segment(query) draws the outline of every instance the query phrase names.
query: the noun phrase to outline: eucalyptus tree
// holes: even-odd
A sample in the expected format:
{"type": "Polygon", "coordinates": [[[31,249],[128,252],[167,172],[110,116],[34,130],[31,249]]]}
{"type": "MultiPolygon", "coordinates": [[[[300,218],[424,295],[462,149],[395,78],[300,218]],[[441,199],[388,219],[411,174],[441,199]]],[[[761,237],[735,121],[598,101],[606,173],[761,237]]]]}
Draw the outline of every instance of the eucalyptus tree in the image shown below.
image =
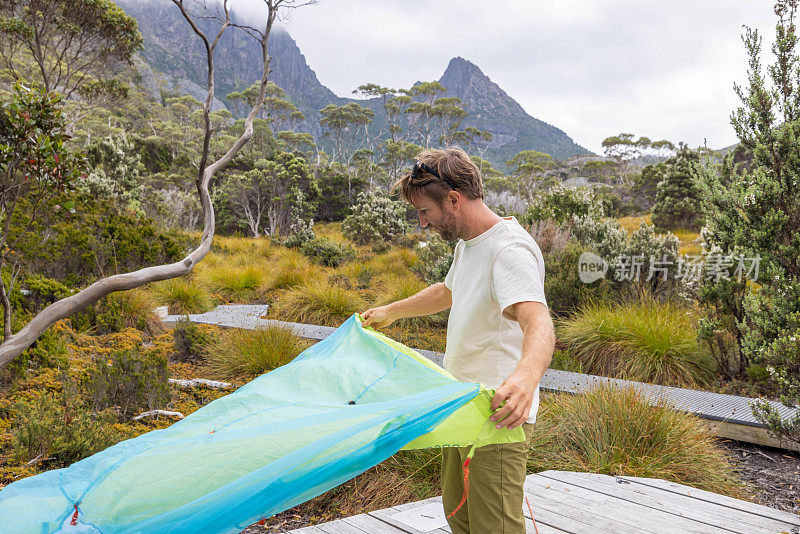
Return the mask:
{"type": "MultiPolygon", "coordinates": [[[[147,283],[173,278],[190,273],[194,268],[209,252],[215,231],[215,215],[208,188],[212,178],[227,166],[253,134],[253,121],[258,115],[265,100],[269,73],[270,57],[268,45],[269,37],[279,12],[313,2],[297,2],[290,0],[260,0],[266,12],[264,18],[255,26],[238,25],[231,20],[228,0],[204,5],[206,13],[190,12],[189,3],[182,0],[171,0],[199,40],[206,54],[207,70],[207,92],[203,107],[203,133],[201,154],[195,180],[200,203],[203,210],[203,229],[199,245],[180,261],[170,264],[146,267],[133,272],[118,274],[100,279],[86,288],[70,296],[52,303],[36,315],[16,333],[6,336],[0,347],[0,367],[7,365],[40,337],[45,330],[58,321],[79,312],[111,293],[141,286],[147,283]],[[221,157],[212,160],[210,149],[214,132],[211,114],[211,108],[215,93],[214,52],[224,33],[233,26],[237,26],[257,40],[260,46],[259,62],[262,66],[262,75],[258,97],[245,120],[243,132],[231,145],[221,157]],[[219,22],[219,28],[208,34],[198,26],[197,20],[203,16],[211,16],[219,22]]],[[[55,164],[53,151],[33,138],[35,151],[42,147],[55,164]]],[[[13,171],[17,176],[21,171],[14,171],[8,162],[9,154],[5,152],[6,161],[2,162],[4,175],[13,171]]],[[[92,0],[102,4],[104,0],[92,0]]],[[[50,174],[53,167],[49,164],[50,174]]]]}
{"type": "Polygon", "coordinates": [[[124,94],[124,87],[114,76],[121,67],[131,65],[134,55],[141,50],[143,42],[135,19],[128,15],[111,0],[3,0],[0,4],[0,60],[8,73],[16,80],[39,80],[47,92],[59,91],[69,99],[77,90],[87,96],[96,96],[103,93],[124,94]]]}

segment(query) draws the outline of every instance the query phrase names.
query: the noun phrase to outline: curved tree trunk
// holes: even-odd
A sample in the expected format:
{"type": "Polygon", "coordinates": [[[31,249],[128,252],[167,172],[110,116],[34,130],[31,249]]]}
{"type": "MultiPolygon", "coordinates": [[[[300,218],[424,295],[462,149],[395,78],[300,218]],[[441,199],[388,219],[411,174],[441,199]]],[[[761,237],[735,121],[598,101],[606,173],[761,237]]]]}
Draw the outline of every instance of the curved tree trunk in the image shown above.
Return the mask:
{"type": "Polygon", "coordinates": [[[88,307],[113,292],[132,289],[148,283],[181,276],[190,273],[196,264],[204,258],[210,249],[215,229],[215,216],[208,189],[211,178],[228,164],[254,133],[252,124],[262,107],[265,99],[270,60],[268,52],[268,39],[279,7],[299,7],[290,0],[263,0],[267,11],[265,26],[259,29],[233,24],[230,19],[228,0],[224,0],[222,7],[224,19],[220,18],[221,28],[212,41],[200,30],[187,10],[183,0],[172,0],[198,37],[202,40],[206,50],[208,69],[208,91],[204,106],[204,130],[203,149],[196,184],[204,216],[204,228],[199,246],[180,261],[170,264],[147,267],[133,272],[114,275],[101,279],[78,293],[53,303],[45,308],[18,332],[5,340],[0,346],[0,369],[11,362],[40,337],[51,325],[88,307]],[[245,122],[244,132],[235,142],[224,156],[209,165],[208,160],[211,133],[210,112],[214,94],[214,73],[213,52],[223,33],[229,26],[237,26],[258,40],[261,44],[263,69],[259,95],[245,122]]]}

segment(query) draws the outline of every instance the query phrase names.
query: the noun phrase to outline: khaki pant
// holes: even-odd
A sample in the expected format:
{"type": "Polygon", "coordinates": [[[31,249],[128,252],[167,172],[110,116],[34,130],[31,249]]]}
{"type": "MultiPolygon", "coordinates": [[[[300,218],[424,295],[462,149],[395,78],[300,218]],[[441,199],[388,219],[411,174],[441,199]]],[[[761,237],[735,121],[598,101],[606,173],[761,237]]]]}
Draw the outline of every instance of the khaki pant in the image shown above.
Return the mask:
{"type": "MultiPolygon", "coordinates": [[[[507,444],[492,444],[476,448],[469,465],[468,499],[455,514],[447,519],[453,534],[526,534],[523,510],[523,486],[526,475],[526,463],[528,450],[534,424],[523,423],[526,441],[507,444]]],[[[445,515],[451,514],[463,498],[463,464],[470,447],[444,447],[441,471],[442,499],[445,515]]]]}

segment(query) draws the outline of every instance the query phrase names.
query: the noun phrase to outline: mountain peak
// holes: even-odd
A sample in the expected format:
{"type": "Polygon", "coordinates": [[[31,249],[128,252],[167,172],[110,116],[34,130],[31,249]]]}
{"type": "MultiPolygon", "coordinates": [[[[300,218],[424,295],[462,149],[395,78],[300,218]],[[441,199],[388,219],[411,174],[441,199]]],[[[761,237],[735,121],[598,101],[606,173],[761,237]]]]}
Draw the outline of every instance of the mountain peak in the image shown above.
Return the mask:
{"type": "Polygon", "coordinates": [[[466,59],[459,56],[456,56],[450,60],[443,76],[444,77],[448,75],[448,73],[461,73],[478,74],[482,76],[486,76],[477,65],[466,59]]]}

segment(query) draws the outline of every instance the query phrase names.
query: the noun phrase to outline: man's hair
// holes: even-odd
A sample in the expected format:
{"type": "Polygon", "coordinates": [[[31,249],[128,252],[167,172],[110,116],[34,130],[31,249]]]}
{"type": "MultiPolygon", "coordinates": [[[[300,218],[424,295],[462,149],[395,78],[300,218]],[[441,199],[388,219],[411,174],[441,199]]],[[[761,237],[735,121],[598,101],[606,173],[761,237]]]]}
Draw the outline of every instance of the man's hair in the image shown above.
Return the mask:
{"type": "Polygon", "coordinates": [[[404,199],[411,203],[414,195],[422,194],[434,199],[440,207],[451,188],[471,199],[483,199],[483,183],[479,169],[466,153],[460,147],[451,147],[444,149],[425,149],[415,157],[419,162],[428,166],[439,174],[439,178],[419,168],[415,178],[413,171],[408,172],[392,186],[392,193],[399,188],[404,199]]]}

